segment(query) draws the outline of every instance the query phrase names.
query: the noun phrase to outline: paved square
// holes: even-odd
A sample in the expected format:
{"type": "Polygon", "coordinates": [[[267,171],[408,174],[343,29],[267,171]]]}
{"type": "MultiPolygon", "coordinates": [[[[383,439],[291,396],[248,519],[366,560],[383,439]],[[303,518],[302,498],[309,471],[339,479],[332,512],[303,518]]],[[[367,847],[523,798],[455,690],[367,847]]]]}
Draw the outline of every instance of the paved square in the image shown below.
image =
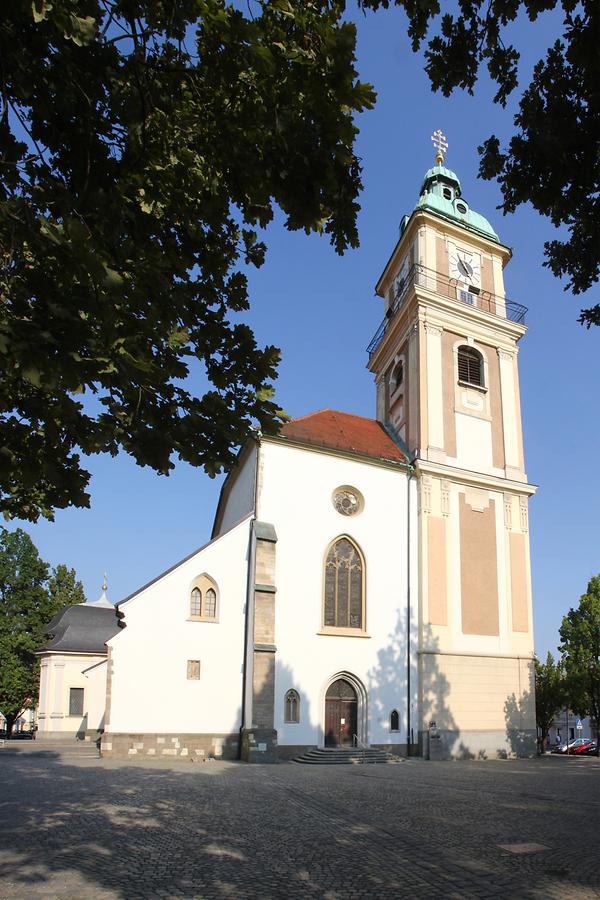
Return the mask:
{"type": "Polygon", "coordinates": [[[45,747],[39,742],[34,745],[7,745],[0,749],[0,898],[102,900],[174,897],[241,900],[245,898],[323,898],[329,900],[352,898],[600,898],[600,767],[596,759],[568,760],[547,757],[540,760],[434,763],[412,760],[395,765],[324,767],[294,765],[258,766],[220,762],[140,761],[132,764],[97,759],[91,746],[45,747]],[[536,852],[510,852],[516,845],[536,846],[536,852]]]}

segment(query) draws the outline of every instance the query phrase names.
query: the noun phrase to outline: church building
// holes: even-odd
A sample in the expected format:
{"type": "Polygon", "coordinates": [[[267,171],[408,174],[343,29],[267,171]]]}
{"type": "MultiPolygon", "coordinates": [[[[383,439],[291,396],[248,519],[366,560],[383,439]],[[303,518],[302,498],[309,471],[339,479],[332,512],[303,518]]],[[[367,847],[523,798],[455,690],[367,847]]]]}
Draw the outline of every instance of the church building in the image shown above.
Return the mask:
{"type": "Polygon", "coordinates": [[[118,604],[121,629],[108,640],[107,703],[101,753],[108,756],[222,757],[264,762],[292,758],[312,748],[354,746],[386,749],[394,753],[473,758],[535,753],[532,613],[527,501],[534,492],[524,468],[518,370],[518,342],[525,332],[525,308],[505,298],[503,271],[512,254],[483,216],[468,207],[456,174],[444,166],[442,135],[437,133],[437,163],[425,175],[416,207],[401,221],[399,238],[375,288],[383,306],[383,320],[367,350],[376,388],[376,416],[372,419],[327,409],[288,422],[275,437],[258,434],[240,452],[238,463],[223,485],[210,542],[118,604]]]}

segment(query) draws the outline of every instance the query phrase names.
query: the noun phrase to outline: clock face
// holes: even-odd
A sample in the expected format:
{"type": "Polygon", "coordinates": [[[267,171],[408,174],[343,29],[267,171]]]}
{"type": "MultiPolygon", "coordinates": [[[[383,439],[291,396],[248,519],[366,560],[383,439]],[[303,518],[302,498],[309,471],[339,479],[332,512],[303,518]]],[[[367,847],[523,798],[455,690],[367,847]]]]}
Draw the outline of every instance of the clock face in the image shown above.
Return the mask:
{"type": "Polygon", "coordinates": [[[450,256],[450,276],[464,283],[478,287],[480,283],[480,265],[478,256],[467,251],[457,250],[450,256]]]}

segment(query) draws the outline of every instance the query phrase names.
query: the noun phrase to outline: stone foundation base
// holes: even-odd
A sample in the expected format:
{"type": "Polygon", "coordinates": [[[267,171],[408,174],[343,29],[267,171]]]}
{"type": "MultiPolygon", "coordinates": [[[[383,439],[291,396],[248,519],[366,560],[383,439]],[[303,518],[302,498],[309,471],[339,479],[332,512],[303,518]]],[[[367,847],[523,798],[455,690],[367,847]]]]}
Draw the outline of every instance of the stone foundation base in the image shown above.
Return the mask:
{"type": "Polygon", "coordinates": [[[198,761],[209,759],[224,759],[233,760],[239,758],[239,734],[137,734],[133,733],[129,734],[105,732],[102,736],[100,748],[102,757],[115,758],[177,758],[198,761]]]}
{"type": "Polygon", "coordinates": [[[434,760],[503,759],[522,757],[532,757],[537,755],[537,738],[535,729],[502,731],[451,731],[439,729],[439,738],[431,739],[426,731],[421,734],[425,758],[434,760]]]}
{"type": "Polygon", "coordinates": [[[38,730],[36,734],[36,740],[41,741],[47,740],[58,741],[72,742],[76,740],[84,740],[86,737],[86,733],[81,731],[73,731],[43,730],[45,731],[38,730]]]}
{"type": "Polygon", "coordinates": [[[280,749],[277,744],[277,731],[272,729],[258,728],[251,729],[242,729],[241,734],[241,759],[246,762],[265,763],[274,763],[278,761],[280,749]]]}

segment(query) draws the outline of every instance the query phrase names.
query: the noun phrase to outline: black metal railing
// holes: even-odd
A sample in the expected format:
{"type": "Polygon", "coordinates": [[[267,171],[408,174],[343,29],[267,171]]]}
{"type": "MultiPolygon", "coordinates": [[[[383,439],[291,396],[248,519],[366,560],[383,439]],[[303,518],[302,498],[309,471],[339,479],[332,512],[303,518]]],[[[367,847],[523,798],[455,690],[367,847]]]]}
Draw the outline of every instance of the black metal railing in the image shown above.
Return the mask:
{"type": "Polygon", "coordinates": [[[396,296],[393,302],[367,348],[370,359],[374,354],[396,314],[407,298],[411,286],[413,285],[441,295],[458,303],[464,303],[485,312],[520,324],[524,324],[527,307],[499,296],[464,284],[444,274],[417,264],[411,268],[397,290],[396,296]]]}

